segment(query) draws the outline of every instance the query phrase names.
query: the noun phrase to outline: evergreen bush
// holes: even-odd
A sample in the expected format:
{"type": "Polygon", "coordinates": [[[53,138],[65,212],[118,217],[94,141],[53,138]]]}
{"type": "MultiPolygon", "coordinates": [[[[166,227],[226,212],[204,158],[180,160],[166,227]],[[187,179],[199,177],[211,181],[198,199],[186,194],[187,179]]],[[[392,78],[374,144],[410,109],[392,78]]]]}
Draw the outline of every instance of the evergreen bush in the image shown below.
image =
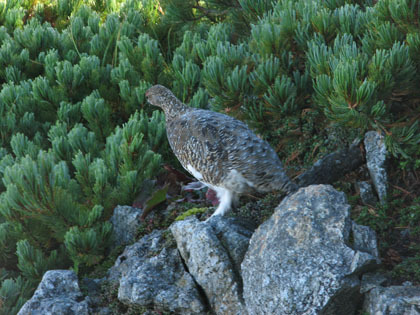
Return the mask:
{"type": "Polygon", "coordinates": [[[131,204],[147,183],[160,172],[162,163],[176,164],[166,141],[164,114],[147,105],[144,92],[156,83],[168,86],[184,102],[191,106],[223,112],[245,121],[262,137],[268,140],[287,163],[308,164],[319,155],[362,136],[366,130],[376,130],[385,134],[387,147],[403,169],[420,169],[420,146],[418,93],[420,61],[419,5],[417,1],[286,0],[270,1],[265,0],[203,1],[168,0],[92,1],[86,6],[82,1],[60,0],[49,3],[42,1],[7,0],[0,4],[0,314],[14,314],[31,294],[45,271],[51,268],[74,268],[81,276],[98,265],[108,253],[113,231],[108,221],[116,204],[131,204]]]}
{"type": "Polygon", "coordinates": [[[20,2],[8,2],[2,13],[2,25],[0,31],[1,88],[0,93],[1,152],[0,159],[1,191],[0,230],[0,269],[3,273],[0,288],[1,313],[8,314],[16,313],[25,300],[29,298],[46,271],[50,269],[71,267],[81,275],[100,263],[107,256],[113,228],[108,221],[116,204],[130,204],[140,192],[145,182],[160,172],[163,155],[169,157],[163,114],[145,107],[144,93],[146,89],[167,75],[163,70],[164,61],[157,42],[144,31],[148,27],[136,2],[127,3],[119,16],[108,5],[99,12],[78,2],[62,0],[51,9],[61,28],[56,28],[41,15],[48,6],[37,7],[37,14],[21,25],[17,21],[23,17],[15,12],[29,13],[23,9],[17,12],[20,2]]]}

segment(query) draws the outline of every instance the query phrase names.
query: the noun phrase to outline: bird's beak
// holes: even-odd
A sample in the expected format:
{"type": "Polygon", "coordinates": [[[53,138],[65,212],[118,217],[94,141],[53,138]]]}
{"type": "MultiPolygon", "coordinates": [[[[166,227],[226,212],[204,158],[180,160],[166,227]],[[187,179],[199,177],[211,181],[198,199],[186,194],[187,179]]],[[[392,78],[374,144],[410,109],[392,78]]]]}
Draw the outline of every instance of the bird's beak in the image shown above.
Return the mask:
{"type": "Polygon", "coordinates": [[[145,95],[147,103],[152,104],[150,105],[154,105],[151,103],[150,97],[151,99],[151,95],[150,91],[146,91],[145,95]]]}

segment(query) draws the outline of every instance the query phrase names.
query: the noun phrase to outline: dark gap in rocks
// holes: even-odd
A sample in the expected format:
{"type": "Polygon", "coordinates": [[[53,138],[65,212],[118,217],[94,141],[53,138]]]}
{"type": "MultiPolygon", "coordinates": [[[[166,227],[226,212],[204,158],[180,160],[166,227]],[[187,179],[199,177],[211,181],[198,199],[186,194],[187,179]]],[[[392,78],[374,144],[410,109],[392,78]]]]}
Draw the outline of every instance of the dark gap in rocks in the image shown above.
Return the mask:
{"type": "Polygon", "coordinates": [[[236,266],[235,262],[228,249],[228,248],[223,240],[222,236],[221,238],[222,232],[218,233],[217,234],[215,230],[212,226],[212,228],[217,238],[224,249],[232,266],[232,270],[234,275],[234,279],[238,284],[239,297],[240,297],[242,303],[245,305],[245,302],[243,296],[243,280],[240,271],[240,266],[236,266]]]}
{"type": "Polygon", "coordinates": [[[178,249],[177,250],[178,254],[180,258],[185,271],[188,273],[190,273],[188,267],[185,262],[183,258],[178,249]]]}
{"type": "Polygon", "coordinates": [[[345,244],[349,246],[350,248],[355,249],[354,246],[355,241],[354,238],[354,233],[352,228],[351,227],[348,238],[345,242],[345,244]]]}
{"type": "Polygon", "coordinates": [[[355,307],[355,311],[354,314],[359,315],[359,314],[361,315],[365,314],[363,312],[363,306],[366,296],[369,292],[369,291],[363,294],[362,295],[359,300],[355,307]]]}
{"type": "Polygon", "coordinates": [[[82,302],[85,298],[85,296],[81,295],[79,297],[78,295],[75,299],[76,302],[82,302]]]}
{"type": "Polygon", "coordinates": [[[360,285],[355,287],[347,288],[339,291],[336,296],[332,297],[322,310],[321,314],[358,314],[356,310],[360,307],[363,302],[364,296],[360,292],[360,285]],[[342,301],[342,303],[338,304],[337,301],[342,301]],[[344,295],[347,298],[343,298],[344,295]]]}

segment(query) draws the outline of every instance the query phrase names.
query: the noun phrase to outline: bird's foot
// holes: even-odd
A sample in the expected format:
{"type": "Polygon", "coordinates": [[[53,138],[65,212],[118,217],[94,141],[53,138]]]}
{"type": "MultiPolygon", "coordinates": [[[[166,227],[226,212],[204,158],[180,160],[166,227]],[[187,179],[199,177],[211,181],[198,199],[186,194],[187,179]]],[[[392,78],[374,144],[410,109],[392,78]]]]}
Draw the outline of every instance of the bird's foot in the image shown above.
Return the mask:
{"type": "Polygon", "coordinates": [[[199,181],[193,181],[195,182],[191,182],[184,186],[182,188],[183,191],[194,190],[200,190],[206,188],[207,186],[203,183],[199,181]]]}

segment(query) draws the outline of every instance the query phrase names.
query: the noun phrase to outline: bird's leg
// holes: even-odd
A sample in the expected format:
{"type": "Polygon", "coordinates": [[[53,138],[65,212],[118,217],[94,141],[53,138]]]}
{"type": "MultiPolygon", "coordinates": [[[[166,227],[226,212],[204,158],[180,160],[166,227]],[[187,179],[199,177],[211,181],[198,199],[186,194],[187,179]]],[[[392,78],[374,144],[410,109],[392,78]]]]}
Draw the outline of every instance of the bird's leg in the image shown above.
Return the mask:
{"type": "Polygon", "coordinates": [[[217,192],[218,197],[220,202],[216,210],[212,215],[212,216],[219,215],[223,215],[228,211],[230,210],[233,198],[233,194],[230,190],[224,189],[218,189],[217,192]]]}
{"type": "Polygon", "coordinates": [[[232,193],[232,205],[234,209],[235,207],[235,209],[239,207],[239,203],[240,195],[237,193],[232,193]]]}

